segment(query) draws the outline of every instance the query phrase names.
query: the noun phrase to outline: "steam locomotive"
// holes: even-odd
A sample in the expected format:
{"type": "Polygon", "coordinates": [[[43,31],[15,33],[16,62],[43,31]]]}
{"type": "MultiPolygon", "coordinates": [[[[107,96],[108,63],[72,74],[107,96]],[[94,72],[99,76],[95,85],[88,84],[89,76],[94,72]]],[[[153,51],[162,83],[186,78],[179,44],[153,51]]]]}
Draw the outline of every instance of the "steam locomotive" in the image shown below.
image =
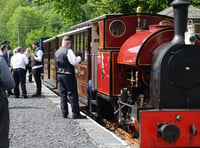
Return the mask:
{"type": "Polygon", "coordinates": [[[82,103],[87,104],[91,112],[95,112],[98,117],[106,117],[115,119],[118,126],[126,127],[127,131],[140,140],[140,147],[195,147],[200,146],[200,74],[200,70],[199,66],[200,60],[200,40],[193,32],[187,39],[189,43],[185,44],[185,35],[187,23],[187,17],[189,0],[174,0],[172,3],[174,14],[174,19],[166,16],[141,13],[139,7],[136,14],[107,14],[79,24],[71,27],[69,32],[57,35],[44,41],[44,82],[53,89],[57,88],[56,70],[54,58],[54,54],[61,44],[62,37],[67,35],[73,38],[73,48],[75,53],[82,52],[82,59],[81,63],[75,66],[75,70],[78,86],[78,92],[82,103]],[[92,98],[88,97],[87,89],[91,81],[91,88],[92,98]]]}

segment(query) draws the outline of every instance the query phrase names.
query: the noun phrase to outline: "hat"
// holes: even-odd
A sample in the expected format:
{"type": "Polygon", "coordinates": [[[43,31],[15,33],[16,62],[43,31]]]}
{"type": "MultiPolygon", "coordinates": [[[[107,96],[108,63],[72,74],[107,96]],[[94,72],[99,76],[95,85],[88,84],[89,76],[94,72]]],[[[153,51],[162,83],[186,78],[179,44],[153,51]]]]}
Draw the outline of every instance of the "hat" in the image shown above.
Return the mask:
{"type": "Polygon", "coordinates": [[[35,46],[39,47],[39,42],[37,41],[32,43],[32,44],[37,45],[35,46]]]}
{"type": "Polygon", "coordinates": [[[63,40],[67,41],[71,41],[72,42],[73,41],[72,38],[68,37],[70,36],[65,36],[64,35],[63,40]]]}
{"type": "Polygon", "coordinates": [[[1,45],[6,44],[8,44],[8,41],[6,40],[4,41],[3,42],[2,40],[1,45]]]}
{"type": "Polygon", "coordinates": [[[3,51],[6,47],[6,45],[4,44],[2,44],[0,49],[3,51]]]}

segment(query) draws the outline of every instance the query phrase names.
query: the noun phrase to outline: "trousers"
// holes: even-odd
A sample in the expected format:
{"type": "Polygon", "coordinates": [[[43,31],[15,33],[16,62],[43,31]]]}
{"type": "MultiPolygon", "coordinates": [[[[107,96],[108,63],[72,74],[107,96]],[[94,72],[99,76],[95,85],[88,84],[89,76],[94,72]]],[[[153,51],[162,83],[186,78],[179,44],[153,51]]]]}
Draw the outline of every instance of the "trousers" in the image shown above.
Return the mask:
{"type": "Polygon", "coordinates": [[[8,148],[9,146],[9,122],[10,124],[9,115],[8,105],[8,101],[6,97],[6,96],[1,94],[0,97],[0,148],[8,148]]]}
{"type": "Polygon", "coordinates": [[[77,87],[77,81],[75,75],[71,74],[59,74],[57,75],[58,83],[58,88],[60,93],[60,97],[61,101],[60,100],[61,109],[64,114],[68,114],[68,100],[71,104],[73,116],[74,114],[75,116],[80,114],[79,100],[78,96],[77,87]]]}
{"type": "Polygon", "coordinates": [[[42,88],[41,81],[41,75],[43,68],[42,67],[40,68],[32,69],[33,74],[36,84],[36,94],[41,95],[41,88],[42,90],[41,86],[42,88]]]}
{"type": "Polygon", "coordinates": [[[13,75],[16,85],[14,89],[14,92],[16,96],[19,96],[20,94],[19,83],[21,83],[21,85],[22,95],[25,96],[27,95],[26,84],[26,70],[21,68],[18,68],[13,70],[13,75]]]}

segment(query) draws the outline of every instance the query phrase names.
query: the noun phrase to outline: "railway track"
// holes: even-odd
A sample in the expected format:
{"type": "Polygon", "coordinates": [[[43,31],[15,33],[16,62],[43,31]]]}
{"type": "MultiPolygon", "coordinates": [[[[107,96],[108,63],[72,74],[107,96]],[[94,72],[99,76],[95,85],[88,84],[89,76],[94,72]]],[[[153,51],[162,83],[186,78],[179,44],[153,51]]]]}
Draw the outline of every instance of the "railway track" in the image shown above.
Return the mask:
{"type": "Polygon", "coordinates": [[[106,119],[102,119],[102,121],[105,125],[105,127],[114,133],[121,138],[129,142],[132,146],[132,147],[137,148],[139,148],[139,140],[135,138],[131,137],[133,136],[121,128],[118,127],[114,124],[116,123],[113,123],[106,119]]]}

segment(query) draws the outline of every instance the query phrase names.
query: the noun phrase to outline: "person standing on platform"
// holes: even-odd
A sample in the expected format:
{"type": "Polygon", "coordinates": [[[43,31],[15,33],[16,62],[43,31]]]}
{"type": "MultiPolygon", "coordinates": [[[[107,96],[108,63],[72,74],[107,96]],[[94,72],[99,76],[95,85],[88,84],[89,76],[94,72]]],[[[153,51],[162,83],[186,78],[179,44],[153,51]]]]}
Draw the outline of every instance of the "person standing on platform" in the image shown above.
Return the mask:
{"type": "Polygon", "coordinates": [[[9,51],[11,50],[8,50],[8,41],[4,40],[6,41],[4,41],[0,44],[2,44],[2,47],[5,47],[1,50],[3,51],[3,56],[7,63],[9,68],[10,68],[10,63],[12,55],[13,54],[9,51]]]}
{"type": "Polygon", "coordinates": [[[14,88],[15,86],[15,82],[13,77],[3,56],[0,54],[1,55],[0,58],[0,148],[8,148],[9,146],[9,122],[10,124],[9,115],[8,102],[6,92],[5,94],[5,90],[10,90],[14,88]]]}
{"type": "Polygon", "coordinates": [[[69,100],[71,104],[73,116],[71,117],[74,119],[84,119],[87,117],[80,114],[80,112],[79,101],[77,89],[77,81],[75,76],[74,65],[78,64],[81,60],[81,56],[77,56],[77,58],[71,48],[72,43],[72,39],[70,37],[66,36],[62,38],[62,46],[56,51],[54,56],[57,70],[57,74],[58,86],[59,91],[61,100],[61,106],[62,114],[63,118],[67,118],[69,112],[68,111],[68,101],[67,97],[69,97],[69,100]]]}
{"type": "Polygon", "coordinates": [[[9,66],[9,59],[8,50],[8,46],[7,41],[3,41],[1,46],[1,50],[4,58],[5,59],[8,66],[9,66]]]}
{"type": "Polygon", "coordinates": [[[17,52],[16,48],[14,49],[13,50],[13,54],[14,56],[17,52]]]}
{"type": "Polygon", "coordinates": [[[16,54],[12,56],[11,61],[11,67],[13,71],[13,76],[15,80],[16,85],[14,89],[14,93],[16,98],[19,98],[20,94],[19,83],[21,83],[22,96],[25,98],[28,98],[27,94],[26,85],[26,65],[28,64],[28,60],[23,53],[23,51],[21,47],[17,47],[16,50],[17,53],[16,54]]]}
{"type": "Polygon", "coordinates": [[[41,95],[42,84],[41,83],[41,74],[43,70],[43,66],[42,62],[43,56],[43,51],[40,49],[39,44],[38,42],[34,42],[32,45],[32,47],[34,50],[34,55],[32,59],[32,70],[35,82],[36,82],[36,93],[32,95],[34,96],[31,97],[40,97],[41,95]]]}
{"type": "Polygon", "coordinates": [[[29,82],[32,82],[32,72],[31,61],[32,53],[31,55],[31,50],[29,47],[25,49],[27,50],[24,52],[24,54],[27,58],[28,60],[28,64],[26,66],[26,74],[28,70],[29,73],[28,74],[29,82]]]}
{"type": "MultiPolygon", "coordinates": [[[[8,52],[8,41],[3,41],[1,44],[1,50],[2,52],[1,53],[6,61],[7,64],[10,70],[11,70],[10,67],[10,60],[12,55],[11,55],[9,50],[8,52]]],[[[13,90],[7,90],[8,97],[10,95],[14,95],[12,91],[13,90]]]]}

